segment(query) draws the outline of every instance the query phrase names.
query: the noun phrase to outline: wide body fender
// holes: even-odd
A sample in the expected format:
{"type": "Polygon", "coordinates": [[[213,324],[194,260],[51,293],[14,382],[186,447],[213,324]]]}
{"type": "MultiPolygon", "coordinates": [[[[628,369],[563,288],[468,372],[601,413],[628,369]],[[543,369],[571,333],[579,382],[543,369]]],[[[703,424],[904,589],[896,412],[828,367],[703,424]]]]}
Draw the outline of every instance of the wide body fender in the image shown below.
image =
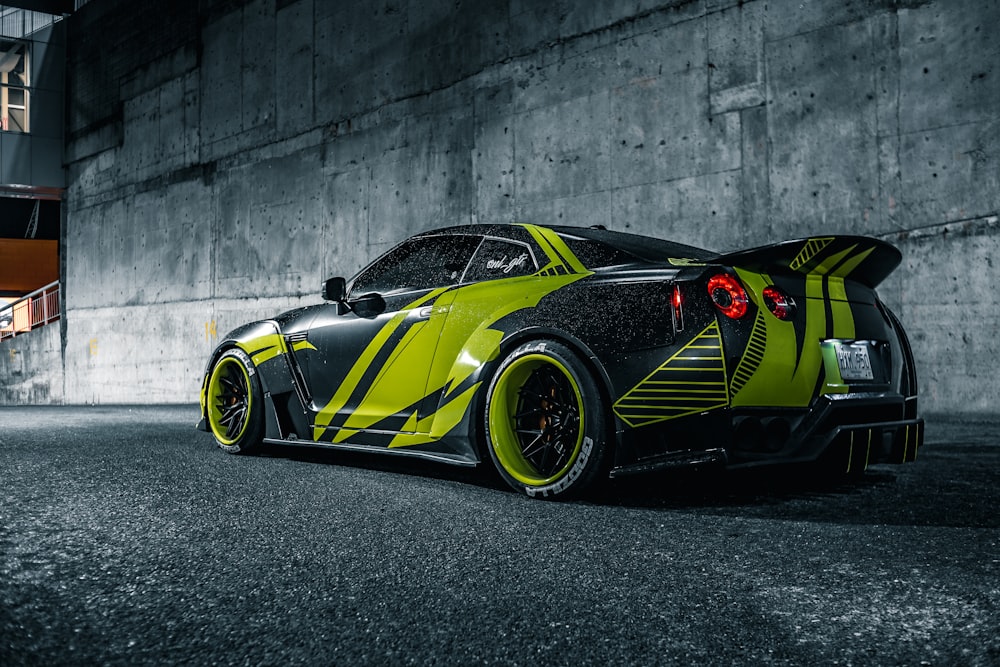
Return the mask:
{"type": "Polygon", "coordinates": [[[198,427],[202,430],[208,431],[206,416],[206,393],[211,372],[219,357],[228,350],[236,348],[242,350],[250,359],[253,365],[253,369],[260,381],[266,406],[266,426],[265,437],[281,437],[274,415],[274,408],[271,395],[289,392],[295,390],[291,371],[286,357],[288,349],[277,322],[273,320],[263,320],[241,326],[226,334],[211,354],[204,373],[200,393],[200,421],[198,427]]]}

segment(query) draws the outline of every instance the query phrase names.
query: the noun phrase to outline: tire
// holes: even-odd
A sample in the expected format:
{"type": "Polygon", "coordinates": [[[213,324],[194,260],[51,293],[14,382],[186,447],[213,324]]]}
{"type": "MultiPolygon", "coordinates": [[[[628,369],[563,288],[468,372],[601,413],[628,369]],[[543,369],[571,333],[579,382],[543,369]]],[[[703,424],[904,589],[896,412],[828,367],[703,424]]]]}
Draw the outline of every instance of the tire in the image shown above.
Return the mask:
{"type": "Polygon", "coordinates": [[[259,378],[254,365],[248,356],[242,350],[234,348],[221,355],[211,371],[206,394],[206,419],[219,447],[230,453],[246,453],[261,448],[264,428],[264,406],[259,378]]]}
{"type": "Polygon", "coordinates": [[[582,362],[569,348],[555,341],[541,340],[523,344],[506,356],[493,375],[487,392],[484,418],[487,449],[501,477],[513,488],[531,497],[562,499],[580,496],[601,478],[607,458],[607,423],[597,384],[582,362]]]}

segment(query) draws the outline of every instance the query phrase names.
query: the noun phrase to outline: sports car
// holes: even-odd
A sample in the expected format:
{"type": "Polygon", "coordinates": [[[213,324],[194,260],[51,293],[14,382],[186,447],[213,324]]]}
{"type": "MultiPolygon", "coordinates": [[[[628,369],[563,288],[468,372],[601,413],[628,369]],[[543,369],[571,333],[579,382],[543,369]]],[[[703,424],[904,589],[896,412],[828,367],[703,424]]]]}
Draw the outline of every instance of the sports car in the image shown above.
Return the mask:
{"type": "Polygon", "coordinates": [[[292,444],[416,457],[462,466],[491,464],[511,487],[532,497],[577,497],[604,480],[680,466],[719,464],[731,467],[817,461],[853,474],[873,464],[914,461],[923,439],[913,355],[900,322],[879,298],[874,288],[900,264],[901,252],[881,240],[852,236],[822,236],[722,254],[659,239],[593,228],[513,224],[458,226],[419,234],[394,247],[350,279],[333,277],[323,283],[323,302],[240,327],[225,336],[208,362],[201,389],[201,426],[229,453],[254,452],[264,445],[292,444]]]}

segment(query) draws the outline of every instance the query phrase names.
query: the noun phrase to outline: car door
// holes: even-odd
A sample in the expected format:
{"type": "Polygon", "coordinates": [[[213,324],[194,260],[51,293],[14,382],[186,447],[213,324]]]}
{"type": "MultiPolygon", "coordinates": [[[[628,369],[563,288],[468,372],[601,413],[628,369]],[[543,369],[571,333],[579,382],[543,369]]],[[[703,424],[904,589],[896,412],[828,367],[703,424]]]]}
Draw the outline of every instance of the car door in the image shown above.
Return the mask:
{"type": "Polygon", "coordinates": [[[360,273],[349,285],[346,304],[328,304],[310,327],[300,366],[310,393],[314,420],[313,440],[375,444],[388,440],[377,436],[420,431],[419,407],[426,395],[428,375],[446,312],[434,307],[440,297],[458,283],[481,238],[474,235],[450,234],[415,237],[392,249],[360,273]]]}

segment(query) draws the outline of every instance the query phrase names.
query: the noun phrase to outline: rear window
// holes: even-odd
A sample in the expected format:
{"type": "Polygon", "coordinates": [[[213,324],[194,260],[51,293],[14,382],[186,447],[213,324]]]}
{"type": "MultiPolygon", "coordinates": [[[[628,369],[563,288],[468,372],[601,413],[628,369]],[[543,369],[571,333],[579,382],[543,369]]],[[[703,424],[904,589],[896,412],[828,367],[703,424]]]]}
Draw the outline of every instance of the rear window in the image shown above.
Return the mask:
{"type": "MultiPolygon", "coordinates": [[[[606,266],[633,261],[637,258],[641,260],[653,262],[665,262],[671,258],[685,258],[699,260],[709,260],[719,256],[715,253],[696,247],[655,238],[597,229],[583,228],[564,228],[559,229],[560,234],[575,253],[574,242],[584,241],[606,247],[606,251],[590,251],[595,253],[595,261],[611,262],[594,264],[593,267],[606,266]],[[632,256],[625,262],[618,261],[618,258],[632,256]]],[[[577,254],[586,266],[591,266],[583,258],[583,254],[577,254]]]]}
{"type": "Polygon", "coordinates": [[[568,236],[561,237],[573,253],[582,263],[586,267],[590,269],[633,263],[637,260],[636,256],[600,242],[587,239],[568,236]]]}

